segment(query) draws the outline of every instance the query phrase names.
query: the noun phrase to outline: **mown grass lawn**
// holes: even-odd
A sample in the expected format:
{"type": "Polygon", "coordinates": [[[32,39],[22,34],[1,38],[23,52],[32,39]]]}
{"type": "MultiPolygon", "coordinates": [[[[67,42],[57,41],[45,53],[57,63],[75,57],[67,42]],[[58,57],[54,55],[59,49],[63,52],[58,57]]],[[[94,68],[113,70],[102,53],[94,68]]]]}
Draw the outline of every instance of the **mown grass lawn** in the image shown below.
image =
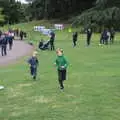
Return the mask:
{"type": "MultiPolygon", "coordinates": [[[[55,52],[47,51],[39,51],[38,57],[40,62],[37,81],[32,80],[29,74],[29,69],[27,64],[27,60],[29,56],[27,56],[22,59],[14,65],[10,65],[6,67],[0,67],[0,84],[5,86],[5,89],[0,91],[0,120],[120,120],[120,41],[120,35],[117,33],[115,45],[99,46],[99,35],[95,34],[92,39],[92,43],[90,47],[86,47],[85,42],[85,35],[79,35],[78,46],[75,48],[72,47],[71,36],[67,31],[56,32],[56,42],[55,40],[56,47],[60,47],[64,49],[65,56],[67,57],[69,63],[68,74],[68,80],[65,81],[65,88],[64,92],[60,91],[57,79],[57,74],[56,69],[53,64],[56,57],[55,52]]],[[[49,39],[43,36],[36,32],[33,32],[32,29],[34,25],[41,24],[38,22],[34,22],[30,24],[21,24],[16,26],[20,28],[24,28],[28,33],[28,38],[36,44],[40,38],[49,39]]]]}

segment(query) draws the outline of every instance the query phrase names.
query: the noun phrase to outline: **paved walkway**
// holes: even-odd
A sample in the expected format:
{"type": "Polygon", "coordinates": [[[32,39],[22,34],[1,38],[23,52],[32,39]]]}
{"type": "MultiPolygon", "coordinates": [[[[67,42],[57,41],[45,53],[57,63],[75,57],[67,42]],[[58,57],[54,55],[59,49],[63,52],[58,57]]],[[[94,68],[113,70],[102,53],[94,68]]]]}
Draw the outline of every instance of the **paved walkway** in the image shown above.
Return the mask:
{"type": "Polygon", "coordinates": [[[9,50],[7,47],[7,56],[1,56],[1,48],[0,51],[0,66],[4,66],[9,64],[12,63],[13,63],[20,58],[29,54],[32,53],[33,49],[33,46],[32,46],[28,44],[23,41],[14,40],[14,42],[12,50],[9,50]]]}

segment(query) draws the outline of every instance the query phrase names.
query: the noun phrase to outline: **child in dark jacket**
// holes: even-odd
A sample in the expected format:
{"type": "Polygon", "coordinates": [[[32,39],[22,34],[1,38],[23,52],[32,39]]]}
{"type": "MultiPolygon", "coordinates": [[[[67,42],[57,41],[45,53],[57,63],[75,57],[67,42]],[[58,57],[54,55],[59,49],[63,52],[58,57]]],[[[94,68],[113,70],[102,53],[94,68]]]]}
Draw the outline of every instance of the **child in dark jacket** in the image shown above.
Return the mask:
{"type": "Polygon", "coordinates": [[[30,66],[30,70],[31,76],[32,76],[34,80],[36,80],[37,72],[37,68],[39,64],[39,62],[36,55],[37,53],[38,52],[34,52],[32,56],[28,61],[28,62],[30,66]]]}

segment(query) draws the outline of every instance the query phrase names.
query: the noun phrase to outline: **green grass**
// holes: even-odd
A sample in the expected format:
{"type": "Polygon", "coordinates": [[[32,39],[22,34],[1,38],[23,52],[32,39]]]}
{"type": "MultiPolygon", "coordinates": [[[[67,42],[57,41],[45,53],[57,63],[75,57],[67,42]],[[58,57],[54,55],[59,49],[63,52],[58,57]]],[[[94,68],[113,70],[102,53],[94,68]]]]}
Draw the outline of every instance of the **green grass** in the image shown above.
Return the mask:
{"type": "MultiPolygon", "coordinates": [[[[29,69],[26,60],[28,59],[28,55],[14,65],[10,65],[7,67],[0,67],[0,84],[5,86],[5,89],[0,91],[0,120],[120,120],[120,61],[120,44],[119,42],[120,36],[118,33],[116,37],[116,42],[114,45],[102,46],[98,46],[99,36],[98,34],[95,34],[92,39],[92,43],[90,47],[85,47],[85,35],[80,35],[78,41],[79,45],[75,48],[72,48],[71,35],[67,33],[67,29],[66,31],[56,33],[57,36],[55,41],[56,47],[60,47],[64,49],[65,56],[66,56],[69,62],[68,75],[68,80],[65,81],[65,88],[64,92],[61,92],[58,85],[56,69],[53,64],[56,57],[55,52],[47,51],[39,51],[38,58],[39,56],[40,65],[38,71],[38,77],[36,82],[32,80],[29,74],[29,69]]],[[[39,22],[33,22],[30,24],[20,24],[16,27],[23,28],[30,33],[28,39],[32,40],[36,44],[41,37],[39,33],[32,31],[33,26],[41,23],[39,22]]],[[[48,39],[47,37],[42,36],[43,38],[48,39]]]]}

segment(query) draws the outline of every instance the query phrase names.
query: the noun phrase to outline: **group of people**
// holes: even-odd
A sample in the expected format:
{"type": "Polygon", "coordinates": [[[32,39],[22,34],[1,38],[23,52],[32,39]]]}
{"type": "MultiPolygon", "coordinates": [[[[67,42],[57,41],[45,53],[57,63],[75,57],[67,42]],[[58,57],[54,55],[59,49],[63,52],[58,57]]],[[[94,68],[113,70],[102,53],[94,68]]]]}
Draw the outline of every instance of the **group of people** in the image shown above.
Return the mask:
{"type": "MultiPolygon", "coordinates": [[[[63,53],[63,50],[59,48],[56,50],[57,57],[55,61],[55,63],[54,63],[57,68],[58,74],[58,79],[61,91],[62,90],[64,89],[64,83],[63,85],[64,81],[65,79],[66,81],[66,76],[68,63],[63,53]]],[[[37,52],[35,51],[32,56],[32,58],[31,56],[28,60],[28,64],[30,65],[30,73],[33,79],[36,80],[37,73],[37,69],[39,65],[39,61],[37,57],[37,52]]]]}
{"type": "Polygon", "coordinates": [[[1,32],[0,39],[1,55],[4,56],[8,55],[7,54],[7,45],[9,45],[9,50],[11,50],[13,45],[14,35],[14,33],[9,31],[4,33],[1,32]]]}
{"type": "MultiPolygon", "coordinates": [[[[112,27],[109,31],[109,29],[104,29],[101,33],[100,41],[99,45],[103,45],[102,44],[108,45],[108,43],[113,44],[114,42],[115,35],[115,31],[112,27]]],[[[90,45],[93,32],[91,28],[89,28],[85,31],[86,35],[86,43],[88,47],[90,45]]],[[[73,43],[73,47],[75,47],[77,44],[78,36],[78,32],[74,32],[72,36],[73,43]]]]}
{"type": "Polygon", "coordinates": [[[113,44],[114,42],[115,35],[115,31],[112,27],[110,30],[106,29],[103,30],[101,34],[100,42],[100,46],[102,44],[108,45],[108,43],[113,44]]]}
{"type": "Polygon", "coordinates": [[[55,49],[54,40],[55,42],[55,33],[56,32],[52,31],[49,36],[50,39],[46,41],[45,42],[42,38],[39,42],[38,48],[42,50],[45,50],[50,49],[52,51],[56,50],[55,49]]]}
{"type": "Polygon", "coordinates": [[[16,37],[20,37],[20,40],[23,40],[24,36],[26,38],[27,37],[27,33],[22,30],[20,30],[17,28],[18,29],[14,29],[14,33],[16,37]]]}
{"type": "Polygon", "coordinates": [[[24,37],[28,37],[27,36],[26,32],[22,32],[24,31],[17,29],[13,29],[15,30],[8,28],[10,29],[6,32],[4,32],[0,31],[0,42],[1,54],[2,56],[6,56],[7,54],[7,46],[9,46],[9,50],[12,50],[13,42],[13,41],[15,37],[15,36],[20,38],[20,40],[23,40],[24,37]]]}
{"type": "MultiPolygon", "coordinates": [[[[68,63],[65,57],[62,49],[58,48],[56,51],[57,57],[55,61],[55,65],[57,66],[58,75],[58,79],[60,87],[60,89],[64,90],[64,80],[66,80],[67,69],[68,63]]],[[[39,49],[44,50],[49,49],[52,51],[55,50],[54,42],[55,40],[55,33],[52,31],[49,36],[51,38],[47,41],[44,41],[42,38],[38,45],[39,49]],[[49,47],[50,44],[50,48],[49,47]]],[[[113,28],[111,30],[105,29],[102,31],[100,40],[100,44],[104,44],[107,45],[110,40],[110,43],[113,43],[114,42],[115,32],[113,28]]],[[[37,56],[37,52],[34,52],[32,57],[28,60],[28,62],[30,66],[30,72],[34,80],[36,80],[37,72],[37,68],[39,64],[39,62],[37,56]]],[[[88,28],[86,31],[86,35],[87,39],[86,40],[87,46],[89,46],[91,42],[91,39],[93,32],[91,28],[88,28]]],[[[78,36],[78,32],[74,32],[72,36],[73,40],[73,46],[74,48],[77,44],[78,36]]]]}

